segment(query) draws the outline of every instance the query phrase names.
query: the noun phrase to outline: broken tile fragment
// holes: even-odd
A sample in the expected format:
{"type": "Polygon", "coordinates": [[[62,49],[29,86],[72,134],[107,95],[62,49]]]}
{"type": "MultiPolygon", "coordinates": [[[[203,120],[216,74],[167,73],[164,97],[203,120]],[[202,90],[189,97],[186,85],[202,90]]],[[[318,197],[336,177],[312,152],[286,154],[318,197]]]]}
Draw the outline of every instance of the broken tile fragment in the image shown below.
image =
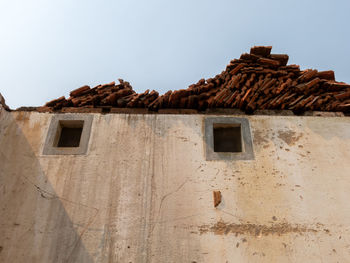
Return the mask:
{"type": "Polygon", "coordinates": [[[216,207],[221,203],[222,195],[221,197],[221,192],[219,191],[213,191],[213,195],[214,207],[216,207]]]}
{"type": "Polygon", "coordinates": [[[271,54],[270,53],[272,48],[272,46],[255,46],[250,49],[250,54],[266,57],[271,54]]]}

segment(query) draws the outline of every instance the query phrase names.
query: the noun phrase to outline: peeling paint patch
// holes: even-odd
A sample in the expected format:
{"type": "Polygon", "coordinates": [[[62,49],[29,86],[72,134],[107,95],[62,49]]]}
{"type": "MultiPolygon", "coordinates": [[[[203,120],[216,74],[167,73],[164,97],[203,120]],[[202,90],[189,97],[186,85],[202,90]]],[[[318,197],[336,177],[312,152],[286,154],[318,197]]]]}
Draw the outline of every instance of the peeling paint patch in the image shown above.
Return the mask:
{"type": "Polygon", "coordinates": [[[294,145],[303,135],[302,134],[298,134],[294,131],[290,130],[286,131],[279,131],[278,134],[278,138],[282,140],[290,146],[294,145]]]}
{"type": "Polygon", "coordinates": [[[199,226],[199,230],[200,234],[204,234],[210,232],[214,233],[216,235],[225,235],[230,234],[241,235],[260,236],[277,235],[281,235],[293,233],[299,233],[299,234],[307,232],[315,233],[319,231],[312,228],[305,227],[307,226],[297,224],[293,225],[288,223],[281,223],[269,225],[263,225],[247,223],[240,224],[234,223],[227,223],[223,221],[219,221],[215,225],[209,226],[211,225],[205,225],[199,226]]]}

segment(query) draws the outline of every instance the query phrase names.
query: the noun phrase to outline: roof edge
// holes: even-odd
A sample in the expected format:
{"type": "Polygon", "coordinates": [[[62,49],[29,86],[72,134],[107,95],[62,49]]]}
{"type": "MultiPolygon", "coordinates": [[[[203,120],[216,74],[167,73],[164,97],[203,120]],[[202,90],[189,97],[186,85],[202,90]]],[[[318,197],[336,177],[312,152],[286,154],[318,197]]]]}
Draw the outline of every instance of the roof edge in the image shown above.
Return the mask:
{"type": "Polygon", "coordinates": [[[203,111],[198,110],[194,109],[178,108],[170,108],[160,109],[157,111],[150,110],[147,108],[114,108],[116,107],[106,108],[78,107],[62,108],[61,110],[55,111],[48,107],[20,107],[12,112],[31,112],[44,113],[55,114],[84,113],[107,114],[139,114],[148,115],[161,114],[184,115],[232,115],[253,116],[257,115],[284,116],[296,116],[294,117],[303,116],[330,117],[350,117],[350,113],[338,112],[316,111],[307,111],[297,114],[290,110],[257,110],[250,114],[248,114],[240,109],[222,108],[217,108],[207,109],[203,111]]]}

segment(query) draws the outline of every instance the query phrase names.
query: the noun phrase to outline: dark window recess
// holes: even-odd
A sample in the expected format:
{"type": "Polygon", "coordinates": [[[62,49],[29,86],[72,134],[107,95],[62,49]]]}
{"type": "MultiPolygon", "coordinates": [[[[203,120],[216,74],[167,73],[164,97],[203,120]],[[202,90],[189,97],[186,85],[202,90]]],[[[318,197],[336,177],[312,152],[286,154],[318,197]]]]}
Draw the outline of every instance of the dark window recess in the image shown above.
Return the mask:
{"type": "Polygon", "coordinates": [[[239,125],[234,125],[234,126],[227,124],[214,124],[213,128],[214,142],[214,152],[242,152],[242,143],[241,126],[239,125]]]}
{"type": "Polygon", "coordinates": [[[84,123],[83,121],[60,121],[59,124],[59,128],[57,136],[57,143],[55,143],[56,147],[79,147],[84,123]]]}

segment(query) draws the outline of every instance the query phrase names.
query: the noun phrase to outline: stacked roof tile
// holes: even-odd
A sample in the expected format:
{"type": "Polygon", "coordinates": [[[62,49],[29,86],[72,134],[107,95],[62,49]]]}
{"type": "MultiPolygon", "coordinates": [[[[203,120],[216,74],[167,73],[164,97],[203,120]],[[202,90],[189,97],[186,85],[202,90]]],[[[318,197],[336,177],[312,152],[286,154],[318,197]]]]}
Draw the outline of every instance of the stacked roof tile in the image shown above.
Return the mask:
{"type": "Polygon", "coordinates": [[[186,109],[195,109],[201,111],[212,108],[226,108],[239,109],[251,114],[256,110],[291,110],[297,113],[311,110],[316,111],[333,111],[350,112],[350,84],[335,81],[334,71],[320,71],[309,69],[301,71],[298,65],[287,65],[289,57],[284,54],[270,54],[272,46],[257,46],[250,49],[250,53],[242,54],[240,58],[232,60],[223,72],[210,79],[202,79],[187,88],[168,92],[163,95],[159,96],[158,92],[148,90],[142,93],[136,93],[128,82],[119,79],[120,84],[110,83],[92,88],[84,86],[71,92],[69,98],[62,97],[47,103],[44,108],[57,111],[67,108],[81,107],[90,108],[147,108],[152,111],[169,108],[186,109]]]}

